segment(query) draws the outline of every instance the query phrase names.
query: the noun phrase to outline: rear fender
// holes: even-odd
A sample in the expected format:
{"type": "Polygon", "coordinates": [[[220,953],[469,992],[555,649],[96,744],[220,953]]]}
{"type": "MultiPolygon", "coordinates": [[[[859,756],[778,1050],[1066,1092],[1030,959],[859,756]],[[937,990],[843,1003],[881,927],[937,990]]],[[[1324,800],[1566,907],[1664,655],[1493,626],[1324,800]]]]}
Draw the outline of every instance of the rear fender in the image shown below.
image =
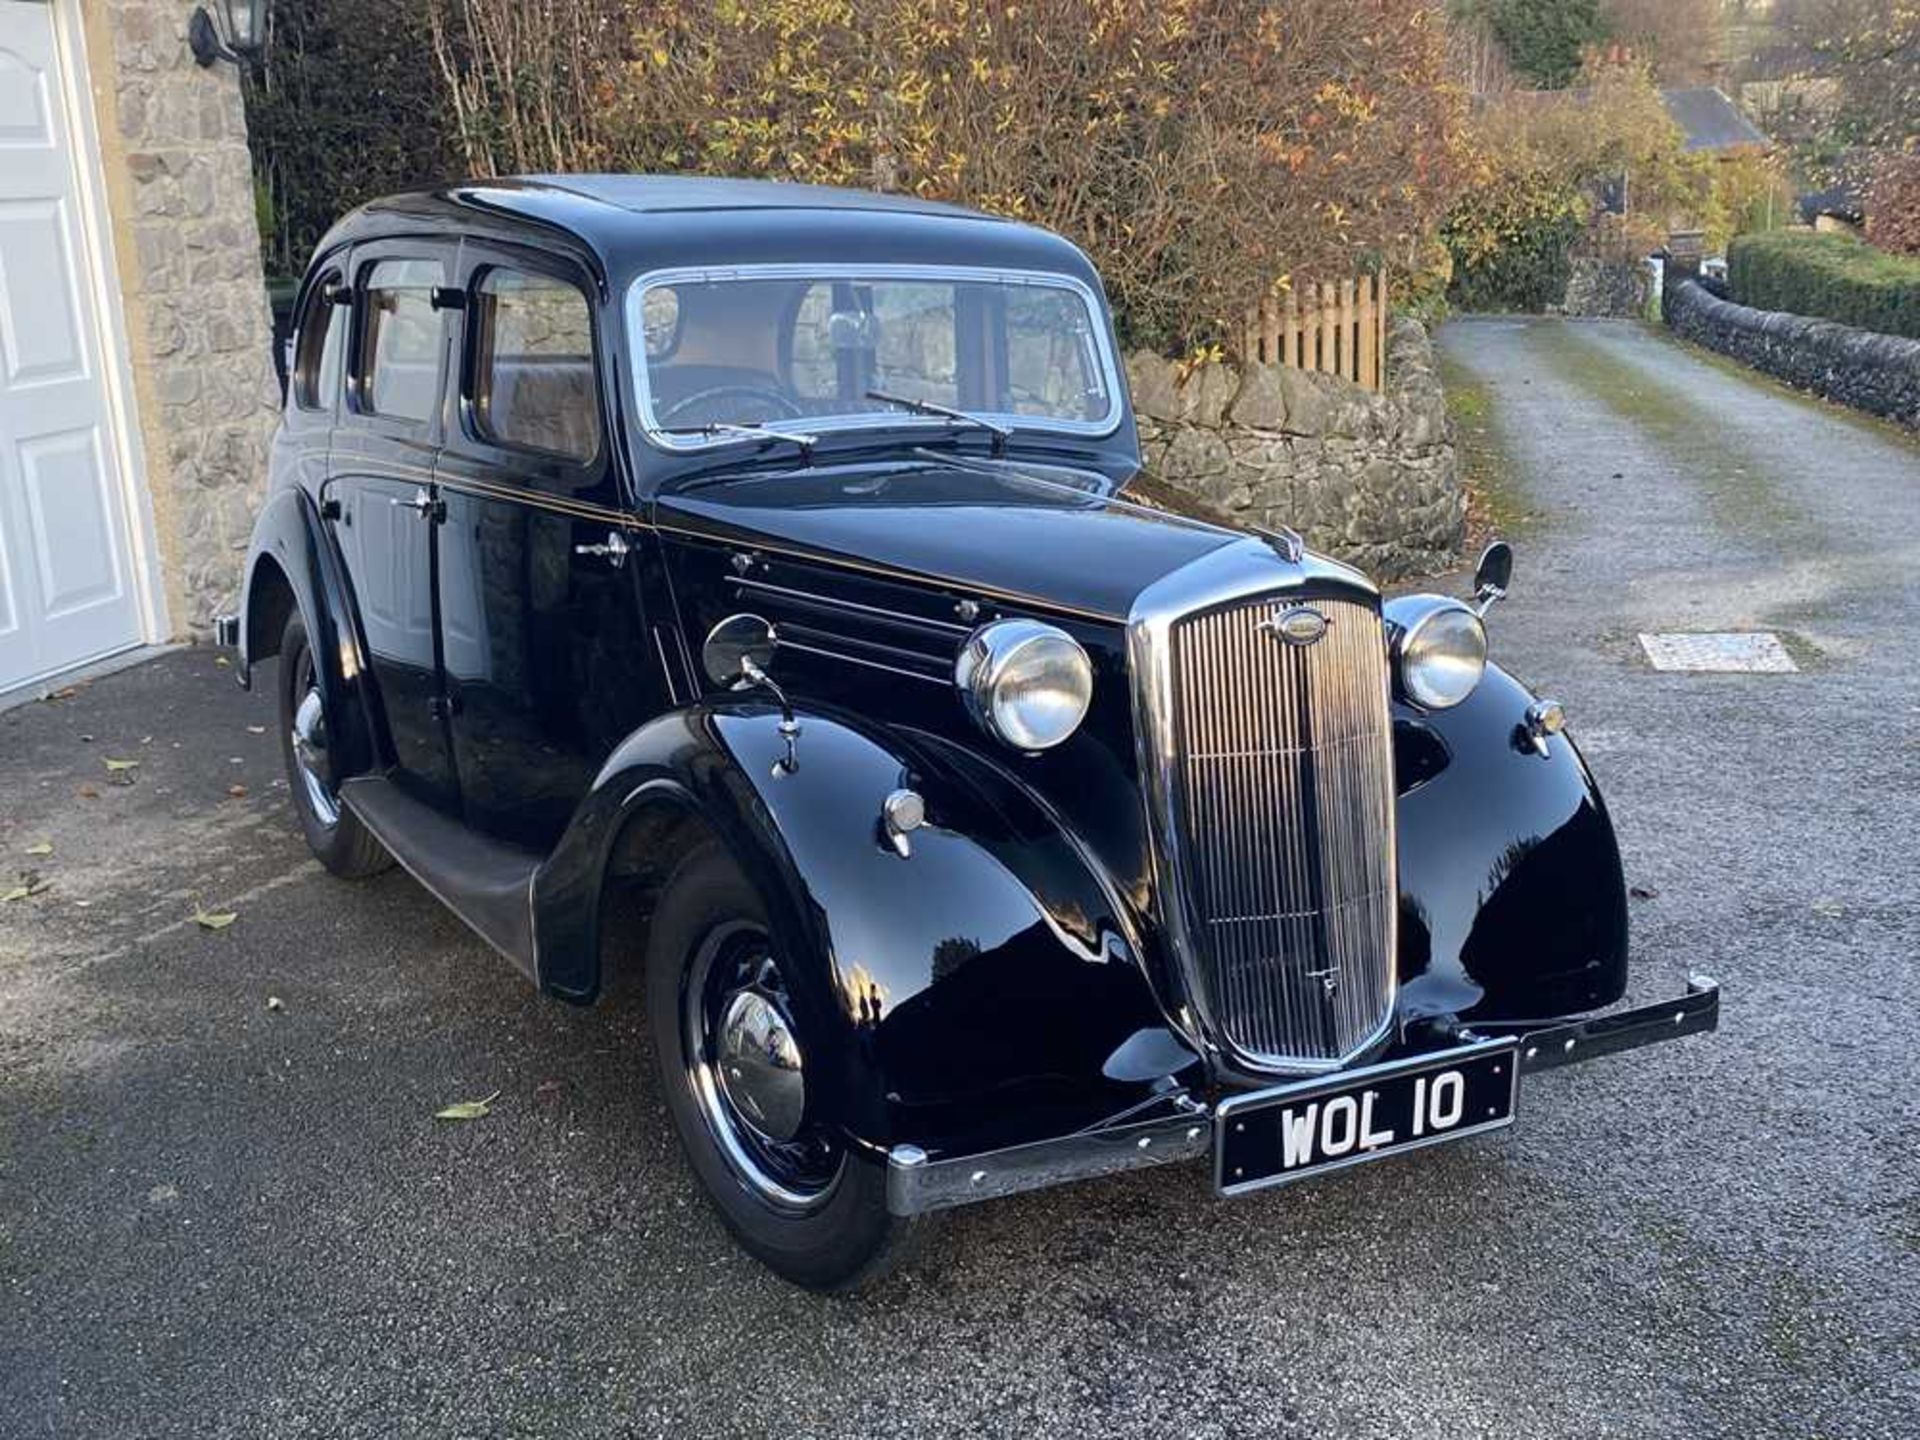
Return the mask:
{"type": "Polygon", "coordinates": [[[1401,1014],[1407,1020],[1449,1015],[1484,1020],[1542,1019],[1585,1012],[1613,1002],[1625,992],[1628,945],[1626,900],[1619,853],[1610,817],[1581,754],[1565,733],[1547,738],[1544,757],[1525,740],[1525,713],[1534,696],[1504,671],[1491,664],[1472,696],[1451,710],[1429,713],[1396,704],[1394,718],[1398,799],[1401,1014]]]}
{"type": "Polygon", "coordinates": [[[873,729],[845,715],[802,711],[792,770],[775,709],[746,700],[677,712],[642,727],[613,754],[534,888],[543,985],[582,1000],[599,988],[599,895],[617,836],[650,806],[678,806],[712,827],[759,890],[799,973],[787,976],[808,1046],[808,1083],[827,1086],[854,1139],[880,1147],[910,1141],[934,1153],[1009,1144],[1092,1125],[1148,1097],[1196,1060],[1159,1012],[1116,894],[1042,807],[1009,777],[936,736],[873,729]],[[902,859],[882,830],[882,801],[906,783],[925,796],[929,818],[902,859]]]}

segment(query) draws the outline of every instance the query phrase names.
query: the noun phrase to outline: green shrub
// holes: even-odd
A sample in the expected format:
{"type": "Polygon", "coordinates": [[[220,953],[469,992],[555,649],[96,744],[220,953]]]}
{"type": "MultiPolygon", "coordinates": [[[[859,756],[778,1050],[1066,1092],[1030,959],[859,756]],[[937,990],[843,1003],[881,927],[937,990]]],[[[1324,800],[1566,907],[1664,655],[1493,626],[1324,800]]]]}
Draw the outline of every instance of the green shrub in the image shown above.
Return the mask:
{"type": "Polygon", "coordinates": [[[1737,237],[1729,250],[1729,283],[1734,300],[1752,307],[1817,317],[1868,330],[1920,339],[1920,258],[1890,255],[1850,236],[1799,231],[1780,231],[1737,237]]]}
{"type": "Polygon", "coordinates": [[[1441,239],[1453,260],[1447,303],[1462,311],[1542,311],[1563,302],[1571,269],[1570,248],[1583,229],[1583,205],[1578,191],[1557,177],[1537,171],[1500,176],[1466,194],[1442,224],[1441,239]]]}
{"type": "Polygon", "coordinates": [[[1485,0],[1479,5],[1514,69],[1544,88],[1557,89],[1570,85],[1580,72],[1584,50],[1606,38],[1607,28],[1598,0],[1485,0]]]}

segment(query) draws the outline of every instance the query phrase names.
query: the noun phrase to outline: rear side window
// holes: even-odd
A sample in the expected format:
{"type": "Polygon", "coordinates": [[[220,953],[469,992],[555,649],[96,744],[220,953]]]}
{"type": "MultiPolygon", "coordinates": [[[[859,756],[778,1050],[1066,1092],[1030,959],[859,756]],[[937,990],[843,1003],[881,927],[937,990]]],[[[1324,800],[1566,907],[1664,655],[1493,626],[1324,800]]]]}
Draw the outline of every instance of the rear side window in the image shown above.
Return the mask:
{"type": "Polygon", "coordinates": [[[367,408],[378,415],[413,421],[428,421],[437,406],[443,313],[432,306],[432,289],[442,283],[442,265],[432,260],[394,259],[377,261],[368,269],[365,287],[365,331],[361,349],[360,383],[367,408]]]}
{"type": "Polygon", "coordinates": [[[330,410],[338,393],[349,310],[334,301],[341,278],[337,271],[322,278],[312,289],[299,321],[292,389],[296,404],[304,410],[330,410]]]}
{"type": "Polygon", "coordinates": [[[547,276],[497,267],[486,272],[476,294],[477,347],[473,398],[475,422],[482,438],[496,444],[589,462],[599,451],[599,411],[593,359],[591,313],[585,294],[571,283],[547,276]]]}

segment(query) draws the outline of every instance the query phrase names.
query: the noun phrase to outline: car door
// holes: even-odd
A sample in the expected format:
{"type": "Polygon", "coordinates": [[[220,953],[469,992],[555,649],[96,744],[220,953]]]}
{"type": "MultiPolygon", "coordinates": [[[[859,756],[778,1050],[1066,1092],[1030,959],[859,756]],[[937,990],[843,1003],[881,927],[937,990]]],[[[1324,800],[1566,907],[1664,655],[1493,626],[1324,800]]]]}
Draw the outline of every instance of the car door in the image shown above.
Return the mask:
{"type": "Polygon", "coordinates": [[[639,580],[654,560],[650,538],[623,504],[605,400],[608,382],[596,352],[590,281],[554,258],[467,243],[461,252],[460,380],[437,475],[446,516],[439,532],[439,610],[451,733],[465,819],[475,829],[534,849],[552,846],[613,745],[662,706],[657,670],[650,661],[639,580]]]}
{"type": "Polygon", "coordinates": [[[434,612],[435,529],[440,512],[433,471],[443,433],[450,312],[444,306],[456,247],[427,241],[395,241],[356,248],[351,258],[353,321],[345,396],[331,448],[325,510],[348,571],[396,763],[390,778],[415,797],[450,812],[458,810],[458,795],[442,694],[434,612]]]}

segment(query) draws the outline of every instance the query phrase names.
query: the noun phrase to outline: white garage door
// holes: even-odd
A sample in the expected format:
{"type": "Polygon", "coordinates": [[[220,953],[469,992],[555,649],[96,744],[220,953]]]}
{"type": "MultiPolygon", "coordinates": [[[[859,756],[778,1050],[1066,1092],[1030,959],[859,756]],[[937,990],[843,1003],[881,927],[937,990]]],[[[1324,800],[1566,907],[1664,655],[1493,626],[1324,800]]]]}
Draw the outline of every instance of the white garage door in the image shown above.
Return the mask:
{"type": "Polygon", "coordinates": [[[108,357],[97,320],[83,232],[73,138],[68,133],[49,4],[0,0],[0,692],[139,642],[142,624],[105,380],[108,357]]]}

